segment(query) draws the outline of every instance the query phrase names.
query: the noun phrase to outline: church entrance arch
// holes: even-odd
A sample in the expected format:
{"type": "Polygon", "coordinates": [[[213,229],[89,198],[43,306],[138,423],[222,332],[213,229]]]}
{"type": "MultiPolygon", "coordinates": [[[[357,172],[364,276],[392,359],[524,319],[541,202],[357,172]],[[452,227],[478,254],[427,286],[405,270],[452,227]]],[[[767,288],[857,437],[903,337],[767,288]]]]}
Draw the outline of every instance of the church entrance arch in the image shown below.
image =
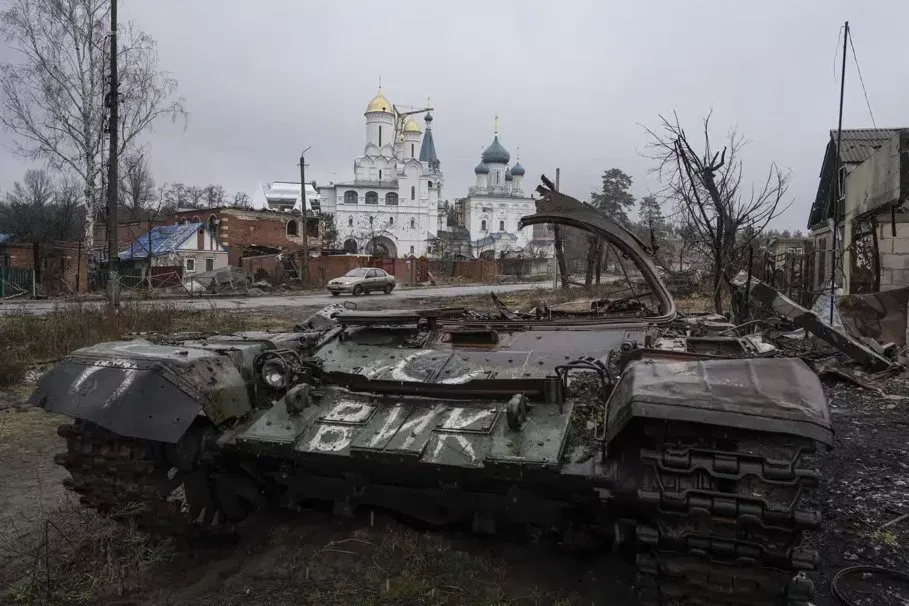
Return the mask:
{"type": "Polygon", "coordinates": [[[367,249],[367,253],[379,257],[384,257],[393,258],[397,257],[397,249],[395,244],[388,236],[377,236],[371,240],[367,249]]]}

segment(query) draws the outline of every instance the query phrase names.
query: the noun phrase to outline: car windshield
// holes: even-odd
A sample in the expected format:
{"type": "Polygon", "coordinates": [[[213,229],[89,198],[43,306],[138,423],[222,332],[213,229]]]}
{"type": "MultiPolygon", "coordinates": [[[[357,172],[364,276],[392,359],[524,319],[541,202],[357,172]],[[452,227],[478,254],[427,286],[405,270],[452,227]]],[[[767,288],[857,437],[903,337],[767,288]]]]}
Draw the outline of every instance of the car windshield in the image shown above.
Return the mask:
{"type": "Polygon", "coordinates": [[[343,276],[347,277],[364,277],[368,270],[364,268],[357,268],[349,271],[343,276]]]}

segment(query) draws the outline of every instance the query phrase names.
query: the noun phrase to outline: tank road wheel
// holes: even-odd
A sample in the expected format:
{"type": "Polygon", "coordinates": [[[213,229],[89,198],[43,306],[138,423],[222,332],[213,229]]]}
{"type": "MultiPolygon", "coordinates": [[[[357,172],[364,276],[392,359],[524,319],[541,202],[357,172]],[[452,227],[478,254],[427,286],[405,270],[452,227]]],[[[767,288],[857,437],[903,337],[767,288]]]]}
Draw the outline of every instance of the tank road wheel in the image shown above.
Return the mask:
{"type": "Polygon", "coordinates": [[[352,291],[353,296],[358,296],[362,294],[363,294],[364,290],[362,285],[358,284],[356,285],[355,285],[352,291]]]}
{"type": "Polygon", "coordinates": [[[255,484],[247,476],[224,469],[206,452],[205,443],[215,432],[206,422],[195,423],[175,445],[121,436],[92,424],[77,420],[72,424],[61,425],[57,432],[67,441],[67,452],[55,455],[55,462],[64,466],[73,476],[63,481],[66,488],[81,495],[79,502],[115,519],[135,521],[142,530],[167,534],[179,534],[195,528],[211,529],[241,520],[264,500],[255,484]]]}
{"type": "MultiPolygon", "coordinates": [[[[805,574],[816,567],[818,555],[802,545],[802,531],[819,527],[820,515],[805,497],[819,479],[811,459],[816,443],[795,437],[746,431],[723,431],[721,435],[705,435],[704,428],[687,433],[684,425],[660,435],[639,450],[640,477],[637,491],[635,543],[638,572],[637,586],[641,604],[665,606],[677,604],[707,604],[721,606],[745,604],[803,606],[811,601],[815,588],[805,574]]],[[[654,427],[650,438],[666,430],[654,427]]]]}

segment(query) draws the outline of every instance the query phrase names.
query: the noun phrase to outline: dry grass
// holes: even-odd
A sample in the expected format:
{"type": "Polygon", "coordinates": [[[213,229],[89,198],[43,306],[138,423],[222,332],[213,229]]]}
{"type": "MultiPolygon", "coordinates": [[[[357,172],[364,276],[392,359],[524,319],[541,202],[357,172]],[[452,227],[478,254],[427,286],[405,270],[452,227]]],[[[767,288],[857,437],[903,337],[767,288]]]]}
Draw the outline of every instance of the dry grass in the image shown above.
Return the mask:
{"type": "Polygon", "coordinates": [[[60,306],[45,315],[34,315],[24,312],[0,316],[0,387],[18,384],[23,378],[30,364],[52,361],[76,349],[101,342],[121,339],[132,333],[153,331],[158,332],[195,331],[206,333],[232,332],[246,329],[250,323],[247,317],[232,311],[213,309],[206,310],[188,309],[174,302],[144,303],[126,302],[118,309],[113,311],[105,305],[88,303],[60,306]]]}
{"type": "Polygon", "coordinates": [[[54,509],[22,512],[14,518],[10,518],[0,531],[0,574],[9,584],[1,588],[0,601],[31,604],[82,603],[96,600],[101,593],[124,595],[141,587],[151,566],[168,562],[174,553],[173,543],[168,540],[151,537],[132,528],[101,517],[68,499],[54,509]]]}

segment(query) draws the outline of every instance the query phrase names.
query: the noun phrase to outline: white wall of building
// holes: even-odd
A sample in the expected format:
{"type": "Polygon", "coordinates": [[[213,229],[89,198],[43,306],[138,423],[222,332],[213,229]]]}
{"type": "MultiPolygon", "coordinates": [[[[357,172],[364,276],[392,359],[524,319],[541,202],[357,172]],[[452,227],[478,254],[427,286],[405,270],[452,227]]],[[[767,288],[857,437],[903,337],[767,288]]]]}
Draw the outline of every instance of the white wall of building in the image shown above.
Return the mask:
{"type": "Polygon", "coordinates": [[[387,237],[394,245],[397,256],[424,256],[427,252],[429,239],[436,235],[438,227],[438,205],[442,198],[443,174],[419,160],[422,132],[411,129],[400,134],[400,140],[396,141],[393,115],[389,112],[368,111],[364,114],[366,118],[366,142],[362,156],[355,157],[353,178],[349,181],[319,187],[322,212],[334,214],[340,245],[349,239],[357,240],[358,252],[364,252],[370,240],[378,236],[387,237]],[[397,193],[398,205],[386,204],[387,193],[397,193]],[[356,204],[345,202],[346,192],[355,192],[356,204]],[[367,204],[367,193],[375,192],[378,204],[367,204]],[[379,145],[380,127],[382,141],[379,145]]]}

